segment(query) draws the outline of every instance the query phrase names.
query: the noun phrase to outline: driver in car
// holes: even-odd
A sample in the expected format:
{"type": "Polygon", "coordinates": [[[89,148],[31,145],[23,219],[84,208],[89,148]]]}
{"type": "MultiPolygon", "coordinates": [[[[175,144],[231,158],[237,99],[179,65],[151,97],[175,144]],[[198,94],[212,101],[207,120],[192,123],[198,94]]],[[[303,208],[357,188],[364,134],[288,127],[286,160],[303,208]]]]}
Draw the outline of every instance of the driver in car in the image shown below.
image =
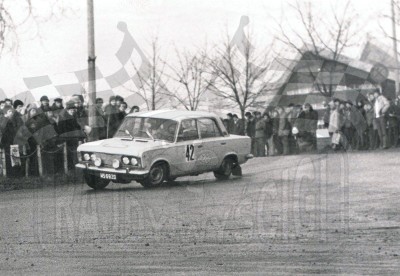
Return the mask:
{"type": "Polygon", "coordinates": [[[145,123],[145,129],[151,134],[154,139],[158,139],[162,140],[173,141],[174,137],[175,130],[176,124],[174,124],[167,126],[164,124],[157,125],[157,122],[152,120],[147,120],[145,123]]]}
{"type": "Polygon", "coordinates": [[[195,127],[192,123],[194,121],[189,120],[185,120],[183,121],[182,122],[182,126],[181,133],[184,140],[188,140],[193,139],[198,137],[197,129],[195,127]]]}

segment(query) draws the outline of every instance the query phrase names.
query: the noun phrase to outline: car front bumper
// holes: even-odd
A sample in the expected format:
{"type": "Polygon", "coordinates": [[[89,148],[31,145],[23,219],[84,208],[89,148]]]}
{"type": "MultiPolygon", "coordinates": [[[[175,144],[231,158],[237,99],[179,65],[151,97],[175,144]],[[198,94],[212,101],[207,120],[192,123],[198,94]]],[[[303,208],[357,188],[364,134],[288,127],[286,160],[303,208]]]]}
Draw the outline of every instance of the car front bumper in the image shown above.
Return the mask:
{"type": "Polygon", "coordinates": [[[81,169],[88,173],[92,174],[107,173],[111,174],[115,174],[119,176],[125,176],[130,177],[133,179],[142,179],[146,177],[148,175],[149,171],[145,170],[132,169],[126,168],[121,168],[117,169],[105,167],[97,167],[92,165],[79,163],[75,165],[76,168],[81,169]]]}

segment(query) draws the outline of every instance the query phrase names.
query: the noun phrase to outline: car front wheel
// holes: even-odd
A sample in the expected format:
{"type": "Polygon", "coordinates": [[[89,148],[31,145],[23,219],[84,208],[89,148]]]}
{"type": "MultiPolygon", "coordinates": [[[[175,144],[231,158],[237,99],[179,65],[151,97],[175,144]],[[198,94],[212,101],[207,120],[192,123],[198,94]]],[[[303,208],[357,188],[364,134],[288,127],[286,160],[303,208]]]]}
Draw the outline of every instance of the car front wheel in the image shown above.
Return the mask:
{"type": "Polygon", "coordinates": [[[142,181],[140,181],[140,184],[146,188],[150,188],[159,186],[163,183],[166,178],[167,170],[166,165],[163,163],[155,163],[151,168],[147,177],[142,181]]]}
{"type": "Polygon", "coordinates": [[[219,180],[225,180],[229,179],[229,178],[232,173],[234,162],[231,158],[225,158],[222,163],[220,167],[217,171],[214,171],[214,176],[219,180]]]}
{"type": "Polygon", "coordinates": [[[100,190],[105,188],[110,182],[110,181],[105,179],[101,179],[100,177],[86,173],[85,172],[84,176],[86,183],[88,186],[96,190],[100,190]]]}

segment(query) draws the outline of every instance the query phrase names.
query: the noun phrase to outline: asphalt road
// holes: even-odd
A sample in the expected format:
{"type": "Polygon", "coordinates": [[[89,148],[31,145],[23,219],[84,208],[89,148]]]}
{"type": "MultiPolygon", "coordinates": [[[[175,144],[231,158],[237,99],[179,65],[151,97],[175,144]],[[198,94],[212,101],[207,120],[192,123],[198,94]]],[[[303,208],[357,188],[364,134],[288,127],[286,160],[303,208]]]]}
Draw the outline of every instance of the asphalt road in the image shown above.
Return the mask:
{"type": "Polygon", "coordinates": [[[400,150],[326,155],[307,155],[253,159],[243,166],[244,177],[217,182],[211,174],[178,179],[175,184],[148,190],[135,183],[127,185],[113,184],[103,191],[93,191],[84,184],[63,186],[48,187],[4,192],[0,194],[0,245],[0,274],[102,274],[109,275],[126,273],[133,274],[153,273],[164,274],[262,274],[324,273],[335,274],[398,274],[400,267],[400,150]]]}

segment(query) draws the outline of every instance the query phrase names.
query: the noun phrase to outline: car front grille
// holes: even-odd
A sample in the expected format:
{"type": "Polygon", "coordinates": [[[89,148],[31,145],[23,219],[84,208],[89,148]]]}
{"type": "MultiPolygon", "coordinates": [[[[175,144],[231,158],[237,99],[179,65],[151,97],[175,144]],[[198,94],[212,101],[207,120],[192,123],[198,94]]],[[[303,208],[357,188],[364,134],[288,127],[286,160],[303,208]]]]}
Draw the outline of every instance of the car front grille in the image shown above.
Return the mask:
{"type": "Polygon", "coordinates": [[[120,159],[121,157],[116,155],[110,154],[100,153],[96,153],[96,156],[100,158],[101,158],[102,162],[102,166],[107,167],[112,167],[112,163],[114,159],[117,159],[121,161],[120,159]]]}

